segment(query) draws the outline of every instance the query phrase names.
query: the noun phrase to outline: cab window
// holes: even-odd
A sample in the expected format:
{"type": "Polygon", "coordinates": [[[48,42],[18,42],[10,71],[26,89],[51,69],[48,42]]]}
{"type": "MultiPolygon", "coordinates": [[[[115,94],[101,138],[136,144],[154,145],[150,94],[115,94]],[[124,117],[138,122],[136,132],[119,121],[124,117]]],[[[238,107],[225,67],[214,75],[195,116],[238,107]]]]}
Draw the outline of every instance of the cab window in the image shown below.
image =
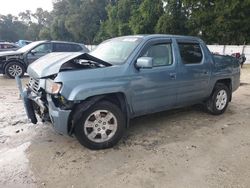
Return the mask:
{"type": "Polygon", "coordinates": [[[36,47],[32,50],[32,52],[39,53],[50,53],[52,50],[51,44],[47,43],[46,44],[42,44],[36,47]]]}
{"type": "Polygon", "coordinates": [[[198,64],[202,62],[202,59],[203,57],[200,45],[197,43],[178,43],[179,48],[181,57],[183,64],[198,64]]]}
{"type": "Polygon", "coordinates": [[[55,43],[54,46],[54,52],[75,52],[80,51],[83,49],[78,45],[73,44],[61,43],[55,43]]]}
{"type": "Polygon", "coordinates": [[[157,44],[150,46],[146,52],[143,56],[144,57],[151,57],[153,60],[153,67],[164,66],[168,66],[173,64],[172,57],[172,50],[170,42],[165,44],[157,44]]]}

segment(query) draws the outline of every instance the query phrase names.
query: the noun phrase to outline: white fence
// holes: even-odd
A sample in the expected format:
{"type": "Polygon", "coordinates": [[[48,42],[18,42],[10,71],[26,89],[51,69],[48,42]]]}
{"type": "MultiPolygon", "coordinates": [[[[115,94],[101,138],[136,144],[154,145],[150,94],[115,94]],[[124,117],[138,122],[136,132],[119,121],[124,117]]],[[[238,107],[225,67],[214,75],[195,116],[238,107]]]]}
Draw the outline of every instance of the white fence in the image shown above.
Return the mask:
{"type": "Polygon", "coordinates": [[[235,45],[208,45],[208,47],[211,52],[218,53],[224,55],[231,55],[233,53],[242,53],[240,54],[244,53],[246,57],[246,62],[244,62],[250,64],[250,45],[237,45],[239,46],[235,45]]]}

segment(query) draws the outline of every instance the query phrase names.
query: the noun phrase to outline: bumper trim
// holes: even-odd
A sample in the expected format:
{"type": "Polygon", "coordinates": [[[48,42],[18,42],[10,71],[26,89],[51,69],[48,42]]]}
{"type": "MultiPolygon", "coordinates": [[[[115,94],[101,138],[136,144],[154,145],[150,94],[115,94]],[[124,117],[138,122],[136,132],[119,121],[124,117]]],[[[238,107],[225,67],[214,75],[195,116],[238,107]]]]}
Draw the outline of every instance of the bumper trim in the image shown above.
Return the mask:
{"type": "Polygon", "coordinates": [[[26,90],[24,92],[23,89],[22,84],[20,79],[17,75],[17,77],[15,77],[16,82],[22,99],[24,106],[26,114],[27,115],[29,120],[34,124],[38,123],[37,122],[37,119],[35,113],[32,103],[32,99],[31,101],[28,97],[28,94],[26,90]]]}
{"type": "Polygon", "coordinates": [[[52,100],[51,96],[48,94],[47,93],[47,98],[48,104],[49,114],[52,124],[56,131],[62,134],[67,135],[68,135],[69,131],[68,130],[68,126],[69,116],[71,112],[71,110],[63,110],[55,106],[53,101],[52,100]]]}

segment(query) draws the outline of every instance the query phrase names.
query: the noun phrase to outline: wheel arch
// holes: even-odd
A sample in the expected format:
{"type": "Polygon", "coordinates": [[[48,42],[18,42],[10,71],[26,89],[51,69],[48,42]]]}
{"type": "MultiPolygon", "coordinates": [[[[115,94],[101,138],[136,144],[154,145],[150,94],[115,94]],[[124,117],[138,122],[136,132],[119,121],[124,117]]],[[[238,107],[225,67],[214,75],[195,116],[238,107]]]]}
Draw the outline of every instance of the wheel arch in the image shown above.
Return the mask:
{"type": "Polygon", "coordinates": [[[114,93],[109,93],[101,95],[91,96],[84,100],[79,102],[79,103],[74,106],[69,118],[68,127],[68,133],[71,135],[74,131],[74,126],[75,122],[79,120],[81,116],[82,113],[88,109],[93,105],[100,101],[105,100],[110,102],[118,106],[121,110],[125,116],[126,122],[126,127],[130,126],[129,125],[130,115],[131,113],[128,102],[127,101],[126,95],[122,92],[118,92],[114,93]]]}
{"type": "Polygon", "coordinates": [[[13,59],[9,59],[4,63],[3,68],[3,72],[5,75],[5,70],[6,66],[10,63],[15,62],[20,63],[24,68],[26,73],[27,67],[25,63],[23,63],[25,62],[19,59],[15,59],[11,58],[13,59]]]}
{"type": "Polygon", "coordinates": [[[228,87],[228,88],[230,92],[229,100],[231,103],[232,97],[232,82],[231,78],[224,78],[226,79],[221,79],[217,80],[214,86],[215,89],[216,84],[223,84],[228,87]]]}

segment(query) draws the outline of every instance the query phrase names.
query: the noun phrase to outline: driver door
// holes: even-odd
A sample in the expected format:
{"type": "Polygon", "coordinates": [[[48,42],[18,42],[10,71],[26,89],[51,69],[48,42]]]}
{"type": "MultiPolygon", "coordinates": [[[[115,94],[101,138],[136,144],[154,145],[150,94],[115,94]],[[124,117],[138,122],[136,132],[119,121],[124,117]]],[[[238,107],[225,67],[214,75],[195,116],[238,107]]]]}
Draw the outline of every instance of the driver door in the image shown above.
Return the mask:
{"type": "Polygon", "coordinates": [[[50,43],[45,43],[41,44],[32,49],[27,55],[27,59],[29,65],[30,64],[41,57],[47,54],[52,52],[52,44],[50,43]]]}
{"type": "Polygon", "coordinates": [[[168,109],[175,105],[176,101],[176,93],[177,89],[176,82],[176,64],[172,49],[173,47],[171,40],[164,40],[155,40],[149,43],[142,52],[142,55],[139,57],[151,57],[153,60],[153,67],[149,69],[141,69],[136,72],[133,78],[131,83],[132,93],[132,98],[133,110],[136,116],[146,114],[152,112],[156,112],[168,109]]]}

